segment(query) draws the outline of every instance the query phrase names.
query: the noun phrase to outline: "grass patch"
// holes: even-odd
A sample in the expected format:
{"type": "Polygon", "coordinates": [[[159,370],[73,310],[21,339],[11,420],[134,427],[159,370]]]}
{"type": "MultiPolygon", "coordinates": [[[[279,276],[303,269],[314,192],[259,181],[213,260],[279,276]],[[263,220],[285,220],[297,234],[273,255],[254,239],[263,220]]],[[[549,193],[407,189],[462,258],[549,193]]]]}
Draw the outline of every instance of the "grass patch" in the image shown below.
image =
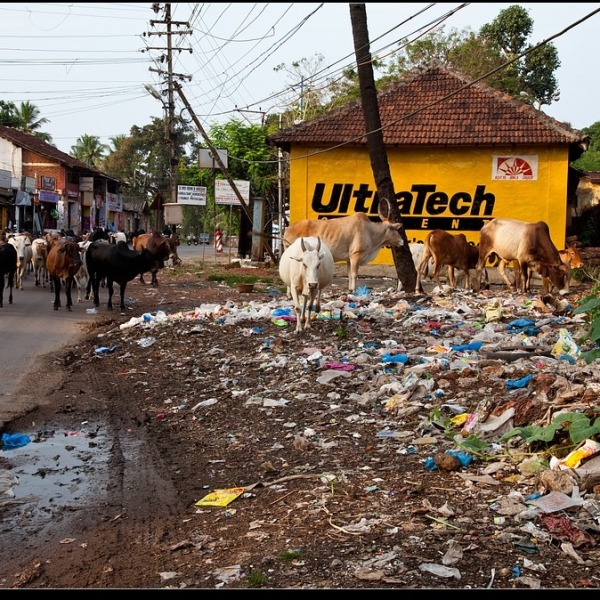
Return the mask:
{"type": "Polygon", "coordinates": [[[298,559],[301,557],[301,549],[295,549],[293,550],[286,550],[280,553],[280,558],[283,562],[288,563],[298,559]]]}
{"type": "Polygon", "coordinates": [[[247,582],[250,587],[260,587],[268,583],[268,579],[266,575],[259,570],[254,570],[249,573],[247,578],[247,582]]]}
{"type": "Polygon", "coordinates": [[[257,282],[269,285],[273,284],[275,280],[269,277],[259,277],[255,275],[239,275],[220,273],[213,273],[206,276],[207,281],[223,282],[232,287],[239,283],[248,284],[256,284],[257,282]]]}

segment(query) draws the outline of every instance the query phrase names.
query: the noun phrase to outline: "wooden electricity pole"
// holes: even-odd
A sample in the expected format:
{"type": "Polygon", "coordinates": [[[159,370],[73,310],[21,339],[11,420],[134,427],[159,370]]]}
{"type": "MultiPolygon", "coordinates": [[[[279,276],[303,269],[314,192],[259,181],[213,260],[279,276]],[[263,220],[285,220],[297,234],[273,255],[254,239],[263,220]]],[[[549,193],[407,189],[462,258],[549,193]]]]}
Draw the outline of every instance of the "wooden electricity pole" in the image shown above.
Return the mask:
{"type": "Polygon", "coordinates": [[[386,149],[384,144],[371,56],[365,4],[350,4],[350,11],[358,75],[369,156],[379,199],[379,213],[393,222],[402,224],[400,232],[405,244],[399,248],[395,247],[391,249],[398,278],[407,293],[414,292],[416,285],[416,271],[396,199],[393,181],[391,176],[386,149]]]}

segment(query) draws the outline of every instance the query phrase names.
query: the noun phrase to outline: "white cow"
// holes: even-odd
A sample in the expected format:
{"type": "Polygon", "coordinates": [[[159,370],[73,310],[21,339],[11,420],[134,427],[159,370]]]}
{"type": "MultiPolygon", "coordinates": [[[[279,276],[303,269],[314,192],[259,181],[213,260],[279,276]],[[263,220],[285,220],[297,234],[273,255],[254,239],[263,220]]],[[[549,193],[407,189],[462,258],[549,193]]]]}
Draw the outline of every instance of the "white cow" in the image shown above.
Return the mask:
{"type": "Polygon", "coordinates": [[[334,272],[334,262],[332,253],[324,242],[318,237],[302,237],[293,242],[291,246],[284,251],[279,262],[279,273],[282,280],[286,285],[293,300],[297,319],[295,332],[299,333],[304,329],[310,328],[311,312],[314,302],[314,313],[320,312],[321,290],[332,283],[334,272]]]}
{"type": "Polygon", "coordinates": [[[32,254],[31,262],[35,279],[35,285],[38,286],[46,287],[46,282],[49,282],[49,277],[47,271],[46,262],[48,250],[46,240],[41,238],[33,240],[31,244],[32,254]]]}
{"type": "Polygon", "coordinates": [[[367,264],[375,258],[383,246],[393,246],[400,247],[405,244],[400,232],[402,225],[384,219],[380,222],[371,221],[365,213],[359,212],[349,216],[330,219],[313,220],[305,219],[290,225],[285,231],[283,238],[284,248],[288,247],[296,240],[301,237],[320,237],[330,250],[335,262],[344,261],[348,266],[349,290],[354,291],[357,285],[358,268],[367,264]]]}
{"type": "Polygon", "coordinates": [[[13,245],[17,251],[17,262],[16,281],[15,288],[23,290],[23,279],[26,275],[28,265],[30,264],[32,257],[31,239],[28,235],[20,234],[11,234],[8,238],[9,243],[13,245]]]}

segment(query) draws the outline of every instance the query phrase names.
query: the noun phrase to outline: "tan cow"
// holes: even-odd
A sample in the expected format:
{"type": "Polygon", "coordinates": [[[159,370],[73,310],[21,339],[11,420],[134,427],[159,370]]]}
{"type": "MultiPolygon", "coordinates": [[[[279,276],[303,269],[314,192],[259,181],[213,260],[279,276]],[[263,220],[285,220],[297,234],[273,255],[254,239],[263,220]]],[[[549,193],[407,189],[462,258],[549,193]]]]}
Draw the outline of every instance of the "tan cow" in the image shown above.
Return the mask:
{"type": "Polygon", "coordinates": [[[443,266],[448,266],[448,280],[450,287],[456,288],[455,269],[459,269],[463,271],[465,279],[465,288],[470,290],[470,269],[476,269],[479,257],[479,251],[477,247],[469,244],[465,235],[461,233],[454,235],[439,229],[430,232],[425,239],[422,257],[417,270],[417,278],[416,289],[421,290],[421,278],[426,275],[430,259],[432,259],[434,268],[432,277],[440,286],[440,271],[443,266]]]}
{"type": "Polygon", "coordinates": [[[317,220],[305,219],[292,224],[286,229],[283,237],[284,249],[288,248],[295,240],[301,237],[320,237],[332,253],[335,262],[345,261],[348,267],[349,290],[354,291],[357,285],[358,269],[373,260],[383,246],[404,246],[404,241],[400,233],[402,225],[384,219],[380,222],[370,220],[364,212],[359,212],[349,216],[317,220]]]}
{"type": "Polygon", "coordinates": [[[558,289],[560,294],[569,293],[570,266],[562,261],[558,250],[551,239],[548,225],[543,221],[532,223],[506,218],[496,218],[485,224],[480,231],[479,256],[477,271],[476,289],[479,290],[481,275],[489,256],[494,252],[500,259],[497,269],[500,275],[510,289],[515,289],[518,284],[523,294],[530,290],[533,270],[537,271],[541,276],[558,289]],[[515,285],[510,281],[505,272],[506,266],[513,261],[517,261],[517,270],[520,276],[515,275],[515,285]]]}
{"type": "Polygon", "coordinates": [[[45,239],[41,238],[38,238],[33,240],[31,245],[32,253],[31,263],[33,267],[33,271],[35,280],[35,285],[38,286],[46,287],[46,282],[49,281],[46,265],[48,249],[48,245],[45,239]]]}
{"type": "Polygon", "coordinates": [[[72,310],[72,300],[71,291],[74,284],[74,276],[80,268],[82,264],[82,260],[78,244],[65,238],[52,241],[47,259],[47,267],[55,297],[54,302],[54,310],[58,310],[61,305],[60,291],[61,289],[61,280],[64,284],[66,297],[66,308],[70,313],[72,310]]]}

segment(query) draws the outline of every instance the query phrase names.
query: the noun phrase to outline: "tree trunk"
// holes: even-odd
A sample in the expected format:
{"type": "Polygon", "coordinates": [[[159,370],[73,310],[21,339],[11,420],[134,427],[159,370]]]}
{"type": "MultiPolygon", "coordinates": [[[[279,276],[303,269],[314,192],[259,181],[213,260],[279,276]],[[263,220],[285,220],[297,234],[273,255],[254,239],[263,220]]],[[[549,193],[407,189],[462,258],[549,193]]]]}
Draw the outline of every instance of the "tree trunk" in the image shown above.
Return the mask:
{"type": "Polygon", "coordinates": [[[392,180],[385,146],[383,140],[376,87],[374,77],[367,24],[366,4],[349,4],[361,98],[369,156],[379,199],[378,210],[381,217],[402,225],[400,232],[405,244],[401,247],[391,248],[398,279],[406,293],[414,293],[416,285],[416,271],[396,199],[394,185],[392,180]]]}

